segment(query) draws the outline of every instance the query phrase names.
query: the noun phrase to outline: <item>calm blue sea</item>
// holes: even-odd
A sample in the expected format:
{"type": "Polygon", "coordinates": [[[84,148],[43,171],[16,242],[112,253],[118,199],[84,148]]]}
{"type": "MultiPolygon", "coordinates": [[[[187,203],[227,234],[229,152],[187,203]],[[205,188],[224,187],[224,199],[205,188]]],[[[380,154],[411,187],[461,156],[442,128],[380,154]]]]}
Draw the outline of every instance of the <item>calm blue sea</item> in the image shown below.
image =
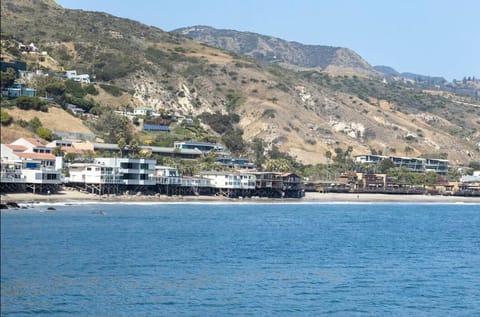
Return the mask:
{"type": "Polygon", "coordinates": [[[27,210],[1,212],[1,316],[47,315],[52,316],[375,316],[480,316],[480,206],[464,204],[203,204],[102,204],[54,205],[55,211],[47,211],[48,205],[38,205],[27,210]]]}

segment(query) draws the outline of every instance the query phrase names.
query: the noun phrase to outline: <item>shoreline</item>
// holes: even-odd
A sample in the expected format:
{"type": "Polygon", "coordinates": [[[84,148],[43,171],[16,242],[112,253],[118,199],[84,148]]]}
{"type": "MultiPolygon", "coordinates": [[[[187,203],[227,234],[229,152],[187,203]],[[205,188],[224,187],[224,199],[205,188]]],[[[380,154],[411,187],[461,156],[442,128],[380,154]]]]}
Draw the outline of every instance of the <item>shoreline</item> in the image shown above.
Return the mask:
{"type": "Polygon", "coordinates": [[[66,190],[50,195],[27,193],[15,193],[3,194],[0,196],[2,204],[11,203],[16,203],[20,204],[29,203],[65,203],[78,202],[105,203],[103,202],[113,203],[117,202],[122,203],[128,202],[135,203],[146,202],[144,203],[181,202],[223,202],[227,203],[246,202],[287,203],[337,203],[341,202],[350,203],[428,203],[476,203],[480,204],[480,197],[456,196],[400,194],[350,193],[332,193],[306,192],[304,197],[299,199],[293,198],[262,198],[258,197],[246,198],[229,198],[221,196],[190,196],[144,195],[105,195],[101,196],[72,190],[66,190]]]}

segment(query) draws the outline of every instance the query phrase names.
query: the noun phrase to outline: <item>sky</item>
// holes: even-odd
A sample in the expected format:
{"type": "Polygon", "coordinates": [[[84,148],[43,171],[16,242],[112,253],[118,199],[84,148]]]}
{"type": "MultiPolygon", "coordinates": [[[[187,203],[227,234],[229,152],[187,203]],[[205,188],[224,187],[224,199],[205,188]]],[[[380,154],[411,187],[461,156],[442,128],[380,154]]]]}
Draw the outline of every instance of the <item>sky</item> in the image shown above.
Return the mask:
{"type": "Polygon", "coordinates": [[[63,8],[105,12],[120,17],[129,18],[168,31],[183,27],[198,25],[205,25],[221,29],[228,29],[253,32],[311,45],[327,45],[351,48],[372,65],[384,65],[392,67],[400,72],[409,72],[433,76],[441,76],[449,80],[471,76],[480,77],[480,1],[476,0],[268,0],[69,0],[56,0],[63,8]]]}

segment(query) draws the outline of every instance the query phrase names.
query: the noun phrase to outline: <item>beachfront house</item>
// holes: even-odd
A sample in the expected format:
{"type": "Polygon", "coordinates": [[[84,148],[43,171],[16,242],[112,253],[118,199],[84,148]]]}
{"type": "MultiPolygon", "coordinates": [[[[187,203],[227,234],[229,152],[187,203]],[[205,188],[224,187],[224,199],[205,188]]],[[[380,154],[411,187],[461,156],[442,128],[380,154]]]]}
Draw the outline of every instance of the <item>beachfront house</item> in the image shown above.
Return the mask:
{"type": "Polygon", "coordinates": [[[40,152],[33,152],[32,149],[25,146],[28,142],[24,140],[15,145],[9,144],[1,144],[1,165],[2,191],[18,191],[31,190],[34,192],[54,192],[58,190],[60,185],[63,181],[63,175],[60,170],[62,166],[62,159],[56,157],[50,153],[40,152]]]}
{"type": "Polygon", "coordinates": [[[177,186],[182,184],[182,181],[178,171],[176,168],[167,166],[155,166],[155,171],[156,183],[162,185],[177,185],[177,186]]]}
{"type": "Polygon", "coordinates": [[[218,195],[222,195],[227,197],[250,196],[255,189],[255,176],[252,174],[236,172],[201,172],[200,175],[202,177],[209,180],[210,185],[212,192],[218,195]]]}
{"type": "Polygon", "coordinates": [[[91,163],[74,163],[69,166],[70,172],[70,176],[68,182],[72,184],[82,183],[89,184],[108,184],[131,185],[156,185],[155,174],[155,160],[124,158],[97,158],[91,163]]]}
{"type": "Polygon", "coordinates": [[[74,163],[69,165],[69,175],[68,182],[73,184],[74,183],[97,184],[116,184],[120,183],[120,176],[113,166],[106,166],[102,164],[96,163],[74,163]]]}
{"type": "Polygon", "coordinates": [[[107,167],[113,167],[115,171],[118,171],[118,175],[120,180],[122,184],[127,185],[156,185],[155,172],[155,168],[156,160],[146,159],[122,158],[96,158],[94,162],[107,167]]]}
{"type": "Polygon", "coordinates": [[[230,189],[255,189],[255,177],[253,174],[236,172],[203,172],[199,174],[204,178],[210,179],[210,184],[213,188],[230,189]]]}
{"type": "Polygon", "coordinates": [[[144,159],[118,158],[95,158],[93,162],[89,163],[74,163],[69,166],[70,173],[67,184],[68,186],[98,194],[115,194],[129,190],[141,190],[146,187],[156,185],[155,168],[155,160],[144,159]]]}

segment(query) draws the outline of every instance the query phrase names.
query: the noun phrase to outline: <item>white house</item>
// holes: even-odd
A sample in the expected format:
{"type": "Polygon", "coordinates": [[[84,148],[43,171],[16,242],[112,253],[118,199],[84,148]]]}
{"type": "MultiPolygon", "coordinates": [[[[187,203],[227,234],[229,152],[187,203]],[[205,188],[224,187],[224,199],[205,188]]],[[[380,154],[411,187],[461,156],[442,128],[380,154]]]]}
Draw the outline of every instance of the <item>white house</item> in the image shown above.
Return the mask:
{"type": "Polygon", "coordinates": [[[145,116],[149,116],[153,113],[153,109],[149,108],[136,108],[138,109],[134,109],[133,115],[137,116],[141,116],[141,115],[145,116]]]}
{"type": "Polygon", "coordinates": [[[121,183],[120,176],[117,172],[116,174],[114,167],[110,166],[106,166],[101,164],[95,163],[74,163],[69,166],[69,173],[70,175],[68,181],[71,183],[101,184],[117,184],[121,183]]]}
{"type": "Polygon", "coordinates": [[[182,177],[181,180],[181,185],[184,187],[210,187],[211,185],[211,180],[207,178],[197,177],[182,177]]]}
{"type": "Polygon", "coordinates": [[[42,153],[22,152],[17,150],[21,147],[25,148],[18,145],[14,146],[1,144],[1,148],[2,182],[20,182],[32,184],[60,184],[63,180],[63,175],[58,167],[58,159],[53,154],[47,153],[42,153]]]}
{"type": "MultiPolygon", "coordinates": [[[[63,182],[64,176],[61,172],[63,165],[63,159],[52,154],[51,149],[42,144],[39,140],[31,138],[20,138],[10,144],[1,144],[1,174],[2,182],[9,183],[23,183],[28,186],[32,186],[33,191],[36,191],[36,185],[58,185],[63,182]]],[[[42,187],[46,190],[55,190],[55,187],[48,187],[40,186],[41,191],[42,187]]]]}
{"type": "Polygon", "coordinates": [[[39,139],[31,138],[19,138],[13,142],[8,145],[9,146],[16,146],[14,151],[19,151],[27,153],[50,153],[52,152],[51,148],[48,147],[42,143],[39,139]],[[22,149],[21,147],[23,147],[23,151],[22,149]]]}
{"type": "Polygon", "coordinates": [[[223,172],[202,172],[201,176],[210,180],[210,184],[212,188],[233,189],[255,189],[255,175],[246,173],[234,172],[235,173],[223,172]]]}
{"type": "Polygon", "coordinates": [[[66,71],[65,75],[67,79],[83,83],[91,83],[90,78],[88,74],[77,74],[76,70],[69,70],[71,71],[66,71]]]}
{"type": "Polygon", "coordinates": [[[39,160],[30,159],[26,161],[23,161],[22,168],[22,176],[26,183],[41,184],[61,184],[63,181],[63,174],[59,170],[55,170],[54,166],[50,167],[44,166],[44,160],[39,160]]]}
{"type": "Polygon", "coordinates": [[[68,140],[55,140],[45,145],[48,148],[56,148],[54,147],[63,148],[71,147],[73,146],[73,142],[68,140]]]}
{"type": "Polygon", "coordinates": [[[102,165],[106,167],[113,167],[116,172],[120,175],[121,183],[125,185],[156,185],[155,172],[155,168],[156,160],[146,159],[118,158],[96,158],[95,163],[102,165]]]}
{"type": "Polygon", "coordinates": [[[180,185],[182,184],[182,180],[176,168],[167,166],[155,166],[155,172],[156,182],[157,184],[168,185],[180,185]]]}

